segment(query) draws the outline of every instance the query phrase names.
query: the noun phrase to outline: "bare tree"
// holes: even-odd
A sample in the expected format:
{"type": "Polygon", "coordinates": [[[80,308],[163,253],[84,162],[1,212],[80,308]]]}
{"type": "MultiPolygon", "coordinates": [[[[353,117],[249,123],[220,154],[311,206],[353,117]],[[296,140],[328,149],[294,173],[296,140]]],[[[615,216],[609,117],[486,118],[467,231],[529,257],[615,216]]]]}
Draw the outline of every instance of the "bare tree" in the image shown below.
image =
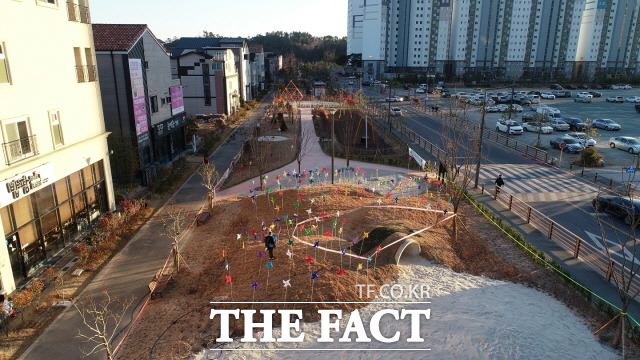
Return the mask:
{"type": "Polygon", "coordinates": [[[298,164],[298,173],[302,172],[301,171],[301,163],[304,158],[308,155],[311,150],[313,144],[314,138],[313,130],[310,130],[301,125],[300,128],[299,137],[295,137],[295,146],[297,150],[296,160],[298,164]]]}
{"type": "Polygon", "coordinates": [[[89,333],[85,334],[79,329],[77,336],[93,346],[89,351],[82,350],[84,356],[86,356],[104,351],[108,360],[112,360],[114,357],[112,346],[112,342],[123,319],[126,312],[132,303],[133,298],[128,298],[123,300],[112,296],[105,290],[100,300],[90,296],[85,300],[79,303],[73,305],[79,313],[85,326],[89,333]]]}
{"type": "Polygon", "coordinates": [[[622,358],[624,359],[625,349],[624,338],[625,325],[632,325],[626,315],[630,304],[640,295],[640,290],[637,286],[637,275],[640,268],[640,260],[637,248],[639,244],[636,231],[640,222],[640,211],[637,207],[638,200],[632,196],[621,198],[614,198],[621,207],[612,207],[611,203],[606,201],[606,197],[598,196],[593,204],[596,212],[611,210],[611,212],[620,214],[626,224],[630,226],[630,230],[622,236],[618,236],[614,239],[607,238],[604,228],[605,222],[601,216],[595,216],[600,232],[601,244],[604,249],[609,265],[608,276],[615,283],[620,304],[620,312],[596,332],[596,334],[615,322],[615,334],[611,344],[614,349],[622,348],[622,358]],[[623,209],[622,213],[613,209],[623,209]]]}
{"type": "Polygon", "coordinates": [[[263,189],[264,181],[264,176],[267,171],[267,166],[270,158],[269,154],[270,146],[268,141],[261,141],[260,137],[254,135],[249,142],[250,157],[252,162],[256,167],[258,171],[259,177],[260,189],[263,189]]]}
{"type": "Polygon", "coordinates": [[[172,239],[172,251],[176,272],[180,271],[181,260],[183,260],[179,250],[179,245],[181,234],[188,228],[187,223],[187,211],[183,208],[178,207],[174,205],[169,205],[165,215],[161,217],[164,228],[164,235],[165,235],[172,239]]]}
{"type": "Polygon", "coordinates": [[[340,118],[340,127],[339,125],[340,138],[335,133],[337,139],[341,138],[340,144],[343,150],[346,161],[346,166],[350,166],[350,159],[355,146],[354,145],[354,138],[356,134],[355,132],[358,127],[359,113],[355,108],[346,108],[342,107],[340,113],[339,120],[340,118]]]}
{"type": "Polygon", "coordinates": [[[213,207],[213,203],[215,199],[216,193],[216,185],[220,178],[220,174],[217,170],[215,165],[209,162],[206,162],[201,165],[196,172],[202,177],[202,184],[208,191],[208,208],[210,213],[213,207]]]}

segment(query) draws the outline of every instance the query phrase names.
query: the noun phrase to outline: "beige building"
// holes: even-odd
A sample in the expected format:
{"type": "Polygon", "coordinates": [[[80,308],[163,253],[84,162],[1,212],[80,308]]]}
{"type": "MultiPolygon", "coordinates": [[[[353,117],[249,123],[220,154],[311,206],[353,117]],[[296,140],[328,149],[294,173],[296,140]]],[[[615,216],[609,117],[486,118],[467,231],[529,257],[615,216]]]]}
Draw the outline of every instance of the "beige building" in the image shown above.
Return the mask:
{"type": "Polygon", "coordinates": [[[97,76],[89,9],[87,0],[27,0],[21,1],[0,1],[0,13],[3,17],[0,33],[0,132],[2,159],[0,163],[0,206],[1,228],[7,241],[0,248],[0,288],[10,292],[45,264],[55,262],[59,251],[68,245],[102,214],[115,208],[111,178],[107,141],[97,76]]]}

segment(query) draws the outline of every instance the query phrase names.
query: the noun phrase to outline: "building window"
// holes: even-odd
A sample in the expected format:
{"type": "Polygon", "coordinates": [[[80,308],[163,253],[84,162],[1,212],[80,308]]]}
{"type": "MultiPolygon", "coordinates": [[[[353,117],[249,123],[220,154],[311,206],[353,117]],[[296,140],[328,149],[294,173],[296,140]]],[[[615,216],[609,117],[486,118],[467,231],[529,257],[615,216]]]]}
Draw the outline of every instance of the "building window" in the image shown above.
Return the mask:
{"type": "Polygon", "coordinates": [[[10,84],[10,80],[8,62],[5,51],[4,43],[0,41],[0,85],[10,84]]]}
{"type": "Polygon", "coordinates": [[[59,117],[59,111],[55,110],[51,110],[49,113],[49,117],[51,126],[51,130],[54,147],[62,146],[64,143],[62,134],[62,130],[59,117]]]}
{"type": "Polygon", "coordinates": [[[37,154],[37,150],[35,142],[35,137],[31,135],[29,125],[29,119],[25,117],[4,121],[3,124],[4,137],[5,141],[3,145],[7,162],[9,164],[22,159],[33,156],[37,154]]]}
{"type": "Polygon", "coordinates": [[[40,5],[51,7],[56,7],[58,6],[57,2],[59,2],[56,0],[37,0],[37,4],[40,5]]]}
{"type": "Polygon", "coordinates": [[[159,111],[158,108],[158,101],[157,96],[151,96],[150,99],[151,111],[152,113],[156,113],[159,111]]]}

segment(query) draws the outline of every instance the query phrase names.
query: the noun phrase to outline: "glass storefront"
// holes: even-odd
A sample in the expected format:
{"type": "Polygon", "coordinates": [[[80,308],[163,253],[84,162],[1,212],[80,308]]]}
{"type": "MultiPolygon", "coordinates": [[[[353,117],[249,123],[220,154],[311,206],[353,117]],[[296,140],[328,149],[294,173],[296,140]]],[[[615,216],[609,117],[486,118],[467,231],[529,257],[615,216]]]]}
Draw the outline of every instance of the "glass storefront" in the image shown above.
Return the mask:
{"type": "Polygon", "coordinates": [[[75,237],[77,233],[85,229],[101,215],[108,211],[107,199],[104,181],[103,161],[99,161],[65,177],[48,186],[42,188],[36,192],[24,197],[5,207],[0,209],[0,215],[3,225],[11,264],[16,283],[30,276],[37,267],[44,261],[52,257],[75,237]]]}

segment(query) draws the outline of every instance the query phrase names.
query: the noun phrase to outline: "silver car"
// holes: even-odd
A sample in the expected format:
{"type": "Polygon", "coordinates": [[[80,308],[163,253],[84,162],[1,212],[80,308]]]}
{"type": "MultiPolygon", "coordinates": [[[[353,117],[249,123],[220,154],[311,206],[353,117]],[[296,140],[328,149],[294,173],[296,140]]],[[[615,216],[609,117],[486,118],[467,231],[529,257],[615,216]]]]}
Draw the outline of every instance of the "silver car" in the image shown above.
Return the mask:
{"type": "Polygon", "coordinates": [[[621,136],[619,137],[614,137],[610,138],[610,148],[617,148],[621,150],[627,151],[633,154],[640,153],[640,141],[632,137],[621,136]]]}
{"type": "Polygon", "coordinates": [[[621,126],[612,120],[610,119],[596,119],[595,121],[594,119],[592,126],[596,128],[604,129],[609,131],[616,130],[620,130],[621,126]]]}
{"type": "Polygon", "coordinates": [[[568,131],[570,128],[569,124],[568,124],[562,120],[557,119],[553,119],[555,120],[552,120],[549,126],[550,126],[556,131],[568,131]]]}

